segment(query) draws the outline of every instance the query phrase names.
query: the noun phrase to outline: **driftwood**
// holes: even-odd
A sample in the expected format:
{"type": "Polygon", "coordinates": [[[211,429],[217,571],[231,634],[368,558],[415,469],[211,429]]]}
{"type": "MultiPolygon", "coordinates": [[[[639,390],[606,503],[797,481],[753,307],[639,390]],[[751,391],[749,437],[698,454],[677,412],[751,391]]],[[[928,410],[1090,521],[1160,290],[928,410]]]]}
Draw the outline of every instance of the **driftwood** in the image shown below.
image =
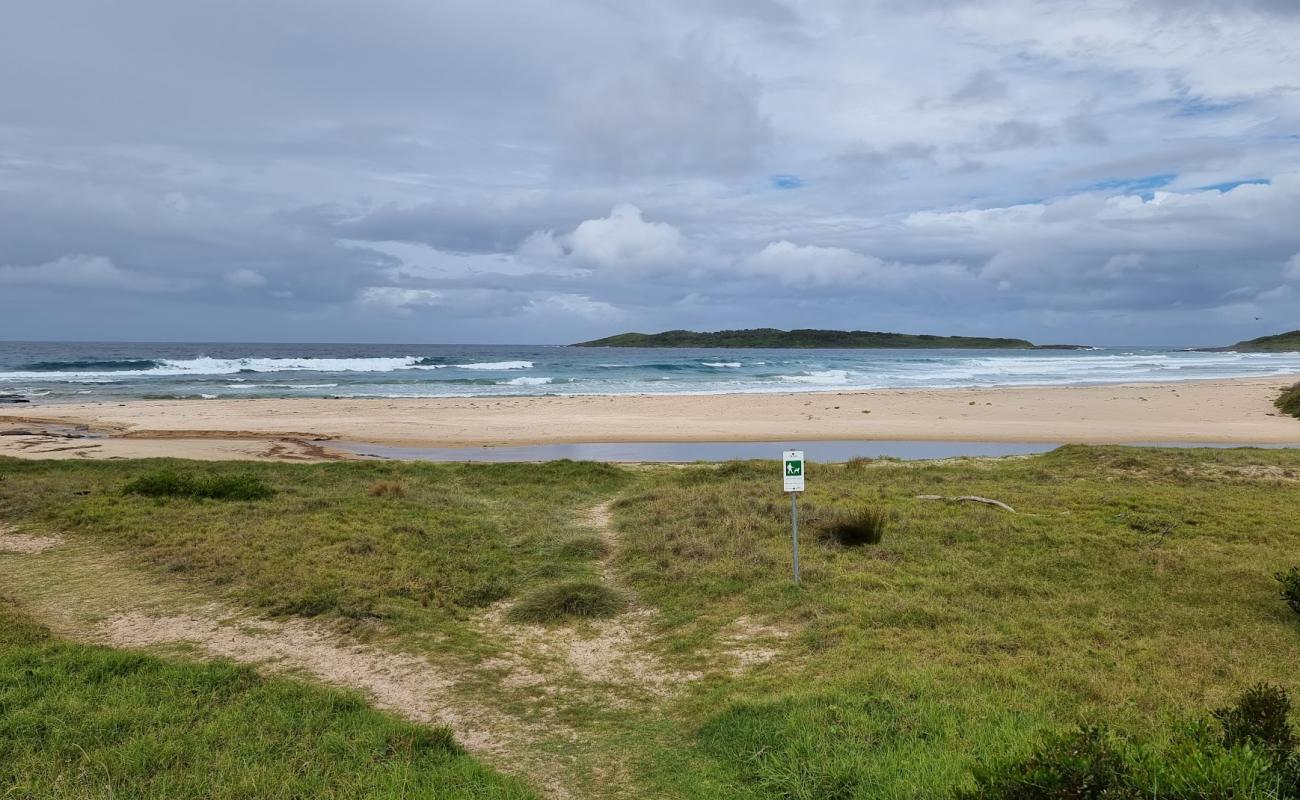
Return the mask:
{"type": "Polygon", "coordinates": [[[919,500],[935,501],[958,502],[972,502],[984,504],[997,507],[1011,513],[1017,513],[1012,507],[1000,501],[988,498],[973,495],[965,496],[920,495],[915,498],[919,500]]]}

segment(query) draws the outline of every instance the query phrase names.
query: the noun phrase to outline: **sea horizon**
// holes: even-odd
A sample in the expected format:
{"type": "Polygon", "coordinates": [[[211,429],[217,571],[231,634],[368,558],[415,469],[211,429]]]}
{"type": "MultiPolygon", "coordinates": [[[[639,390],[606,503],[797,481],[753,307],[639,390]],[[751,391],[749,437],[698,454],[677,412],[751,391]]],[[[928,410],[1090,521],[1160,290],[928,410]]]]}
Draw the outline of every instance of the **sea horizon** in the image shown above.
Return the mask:
{"type": "Polygon", "coordinates": [[[149,342],[0,342],[0,395],[36,403],[177,399],[261,398],[414,398],[607,395],[710,395],[902,389],[1096,385],[1283,376],[1300,373],[1300,353],[1198,352],[1172,346],[1109,346],[1078,350],[958,349],[589,348],[566,345],[481,345],[390,343],[149,342]]]}

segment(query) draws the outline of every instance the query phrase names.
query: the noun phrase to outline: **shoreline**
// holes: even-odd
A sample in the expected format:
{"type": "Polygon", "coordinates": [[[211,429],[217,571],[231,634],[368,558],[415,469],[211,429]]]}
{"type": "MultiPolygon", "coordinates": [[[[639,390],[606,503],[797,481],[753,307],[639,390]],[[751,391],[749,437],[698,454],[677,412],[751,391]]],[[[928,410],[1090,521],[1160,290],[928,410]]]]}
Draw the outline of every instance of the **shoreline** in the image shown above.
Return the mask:
{"type": "Polygon", "coordinates": [[[99,435],[77,441],[99,443],[92,449],[19,448],[20,435],[0,435],[0,455],[36,455],[28,451],[68,452],[68,457],[136,457],[158,455],[205,458],[252,458],[322,460],[356,457],[328,447],[328,441],[414,447],[493,447],[556,444],[682,442],[886,441],[1119,444],[1135,442],[1230,444],[1300,444],[1300,421],[1278,413],[1271,402],[1300,376],[1260,378],[1078,386],[988,387],[957,389],[896,389],[765,394],[579,396],[397,399],[313,399],[299,398],[140,401],[0,407],[0,433],[26,426],[68,426],[99,435]]]}

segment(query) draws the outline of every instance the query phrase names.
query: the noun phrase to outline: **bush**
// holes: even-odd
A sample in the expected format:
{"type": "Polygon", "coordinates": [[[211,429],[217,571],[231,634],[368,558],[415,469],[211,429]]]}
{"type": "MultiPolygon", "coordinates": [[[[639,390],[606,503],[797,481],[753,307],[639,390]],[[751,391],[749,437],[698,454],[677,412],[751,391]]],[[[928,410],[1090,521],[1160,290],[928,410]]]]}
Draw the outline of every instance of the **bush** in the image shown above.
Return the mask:
{"type": "Polygon", "coordinates": [[[161,470],[140,476],[127,483],[123,489],[124,493],[153,497],[161,497],[230,500],[254,500],[267,499],[275,494],[274,490],[259,477],[251,474],[223,475],[205,475],[179,472],[172,470],[161,470]]]}
{"type": "Polygon", "coordinates": [[[1214,715],[1223,726],[1223,746],[1230,749],[1244,744],[1268,754],[1275,762],[1284,761],[1291,754],[1296,744],[1294,732],[1288,720],[1291,704],[1287,693],[1279,687],[1263,684],[1258,684],[1244,692],[1235,705],[1215,710],[1214,715]]]}
{"type": "Polygon", "coordinates": [[[1300,566],[1293,566],[1287,573],[1278,573],[1275,577],[1281,585],[1281,594],[1293,611],[1300,615],[1300,566]]]}
{"type": "Polygon", "coordinates": [[[1087,727],[1050,739],[1024,760],[1003,763],[992,768],[976,768],[974,775],[977,790],[956,795],[962,800],[1139,800],[1145,796],[1133,786],[1132,770],[1122,748],[1124,744],[1103,727],[1087,727]]]}
{"type": "Polygon", "coordinates": [[[1300,382],[1282,392],[1275,402],[1276,407],[1285,413],[1296,417],[1300,417],[1300,382]]]}
{"type": "Polygon", "coordinates": [[[864,507],[832,510],[819,518],[814,518],[815,527],[821,537],[847,547],[879,544],[882,540],[889,518],[889,512],[881,507],[864,507]]]}
{"type": "Polygon", "coordinates": [[[608,617],[615,615],[626,606],[626,600],[621,594],[595,581],[573,580],[539,588],[523,596],[509,612],[510,620],[517,622],[544,623],[575,617],[591,618],[608,617]]]}
{"type": "Polygon", "coordinates": [[[1245,691],[1234,705],[1213,712],[1223,732],[1216,736],[1213,725],[1202,720],[1186,725],[1159,747],[1123,739],[1101,727],[1085,728],[1050,739],[1025,759],[974,770],[975,790],[958,793],[959,800],[1134,800],[1157,797],[1166,800],[1224,800],[1260,797],[1275,800],[1300,800],[1300,753],[1295,752],[1296,738],[1288,720],[1290,702],[1285,690],[1262,684],[1245,691]]]}

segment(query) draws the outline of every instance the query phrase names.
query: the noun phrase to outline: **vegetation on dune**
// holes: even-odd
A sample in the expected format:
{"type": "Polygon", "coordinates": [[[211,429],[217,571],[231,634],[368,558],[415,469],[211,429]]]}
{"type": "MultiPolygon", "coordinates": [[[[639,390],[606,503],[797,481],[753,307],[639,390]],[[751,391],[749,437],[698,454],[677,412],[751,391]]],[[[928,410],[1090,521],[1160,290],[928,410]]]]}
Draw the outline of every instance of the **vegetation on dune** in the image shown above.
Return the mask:
{"type": "MultiPolygon", "coordinates": [[[[1293,510],[1300,499],[1300,451],[1251,449],[1201,450],[1069,446],[1037,457],[916,463],[881,460],[809,466],[808,489],[800,499],[803,587],[790,581],[790,506],[772,462],[629,468],[576,463],[472,465],[341,463],[327,465],[0,461],[0,518],[32,533],[55,531],[127,554],[161,580],[185,579],[262,610],[378,620],[408,648],[477,659],[485,603],[511,596],[516,615],[536,602],[540,619],[571,624],[573,607],[608,595],[598,578],[608,546],[581,521],[592,504],[614,498],[614,570],[640,603],[655,609],[635,643],[678,674],[701,674],[656,700],[603,704],[575,677],[524,689],[573,731],[582,759],[626,765],[617,789],[628,796],[723,800],[854,798],[917,800],[973,792],[991,799],[1059,797],[1015,788],[1025,775],[1109,774],[1113,793],[1145,787],[1144,797],[1282,798],[1283,748],[1266,745],[1288,721],[1280,690],[1296,695],[1300,640],[1289,603],[1300,597],[1300,568],[1274,578],[1300,548],[1293,510]],[[166,502],[120,492],[125,482],[162,467],[260,476],[277,494],[258,503],[166,502]],[[845,546],[827,532],[838,519],[884,535],[874,546],[845,546]],[[1011,504],[1015,515],[979,504],[918,502],[920,495],[981,496],[1011,504]],[[1174,786],[1229,786],[1234,791],[1195,795],[1174,786]],[[1277,686],[1237,702],[1244,687],[1277,686]],[[746,662],[732,650],[773,655],[746,662]],[[1204,709],[1228,709],[1197,723],[1204,709]]],[[[548,675],[548,657],[518,652],[536,676],[548,675]]],[[[487,678],[473,685],[479,701],[505,690],[487,678]]]]}
{"type": "Polygon", "coordinates": [[[1288,332],[1266,336],[1240,342],[1226,349],[1243,352],[1289,352],[1300,351],[1300,329],[1288,332]]]}
{"type": "Polygon", "coordinates": [[[777,329],[746,329],[703,332],[675,330],[652,334],[630,332],[577,344],[586,347],[684,347],[707,348],[731,347],[748,348],[975,348],[1031,349],[1035,345],[1024,339],[925,335],[881,332],[798,329],[788,331],[777,329]]]}
{"type": "Polygon", "coordinates": [[[812,519],[814,529],[821,538],[848,547],[879,544],[882,540],[889,520],[889,512],[882,508],[867,506],[833,508],[812,519]]]}
{"type": "Polygon", "coordinates": [[[422,630],[440,626],[449,615],[486,605],[541,583],[588,576],[593,573],[590,533],[573,519],[572,507],[609,494],[628,480],[626,472],[610,466],[560,461],[543,464],[458,465],[351,463],[312,465],[222,463],[202,466],[175,461],[47,462],[0,460],[0,510],[9,520],[92,537],[166,573],[217,588],[232,599],[273,614],[332,617],[348,621],[382,621],[399,629],[422,630]],[[195,484],[266,486],[275,496],[240,511],[223,502],[158,502],[154,492],[195,484]],[[123,485],[145,488],[147,495],[120,491],[123,485]]]}
{"type": "Polygon", "coordinates": [[[275,491],[258,476],[245,474],[199,474],[171,469],[165,469],[144,474],[129,481],[123,488],[124,493],[159,498],[177,498],[231,500],[262,500],[273,496],[275,491]]]}
{"type": "Polygon", "coordinates": [[[540,587],[524,595],[510,609],[509,616],[514,622],[549,623],[571,618],[599,618],[613,616],[626,606],[626,599],[619,593],[595,581],[577,580],[540,587]]]}
{"type": "Polygon", "coordinates": [[[1293,566],[1286,572],[1277,574],[1276,577],[1281,586],[1282,597],[1296,614],[1300,615],[1300,566],[1293,566]]]}
{"type": "Polygon", "coordinates": [[[1276,407],[1285,413],[1296,417],[1300,417],[1300,384],[1297,384],[1284,390],[1275,402],[1276,407]]]}
{"type": "Polygon", "coordinates": [[[536,797],[521,784],[488,770],[463,753],[446,730],[407,723],[373,710],[353,694],[258,676],[252,669],[223,662],[200,664],[171,662],[137,653],[58,641],[10,602],[0,601],[0,796],[30,798],[165,798],[169,800],[326,797],[403,798],[413,797],[522,799],[536,797]]]}

